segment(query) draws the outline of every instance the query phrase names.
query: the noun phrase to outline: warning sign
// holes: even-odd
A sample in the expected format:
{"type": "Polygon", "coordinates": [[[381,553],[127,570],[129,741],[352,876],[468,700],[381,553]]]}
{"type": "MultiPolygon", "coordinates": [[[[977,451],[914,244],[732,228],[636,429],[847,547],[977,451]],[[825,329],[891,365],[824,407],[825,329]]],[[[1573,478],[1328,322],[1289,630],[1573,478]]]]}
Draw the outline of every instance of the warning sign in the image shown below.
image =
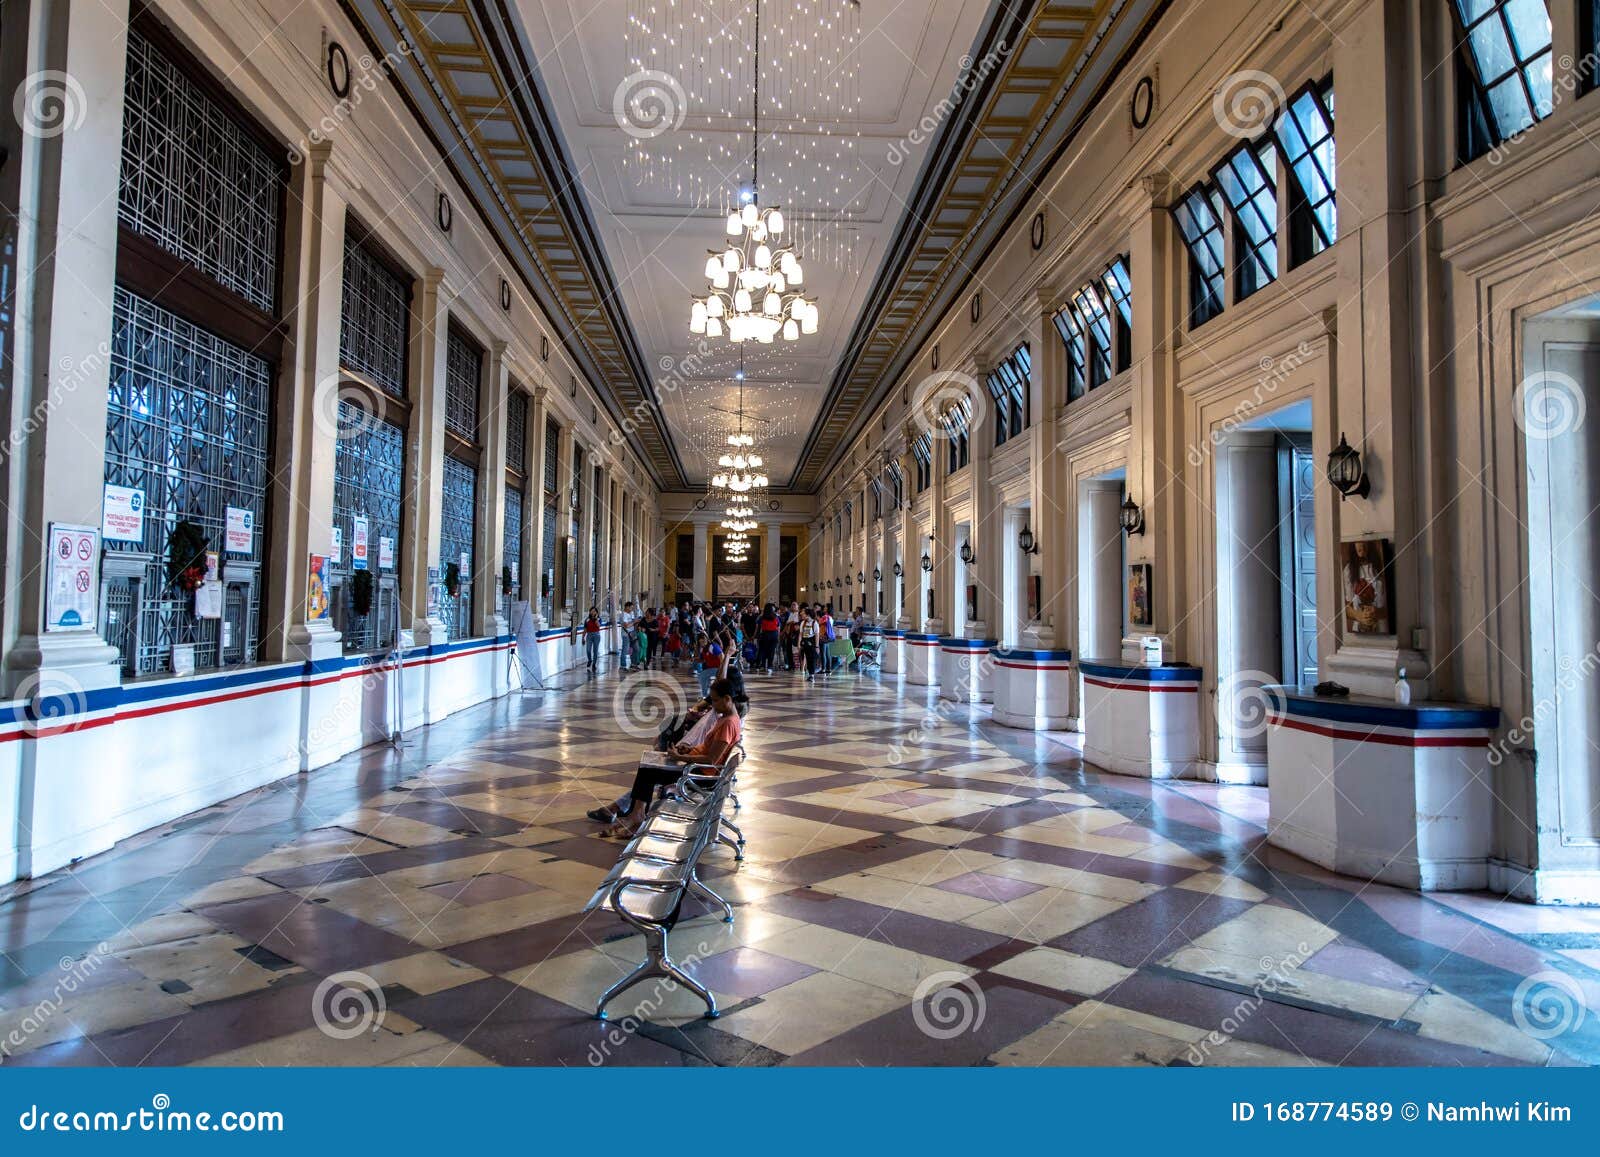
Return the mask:
{"type": "Polygon", "coordinates": [[[100,529],[92,527],[51,524],[49,531],[50,548],[49,591],[46,631],[91,630],[96,628],[97,609],[100,529]]]}

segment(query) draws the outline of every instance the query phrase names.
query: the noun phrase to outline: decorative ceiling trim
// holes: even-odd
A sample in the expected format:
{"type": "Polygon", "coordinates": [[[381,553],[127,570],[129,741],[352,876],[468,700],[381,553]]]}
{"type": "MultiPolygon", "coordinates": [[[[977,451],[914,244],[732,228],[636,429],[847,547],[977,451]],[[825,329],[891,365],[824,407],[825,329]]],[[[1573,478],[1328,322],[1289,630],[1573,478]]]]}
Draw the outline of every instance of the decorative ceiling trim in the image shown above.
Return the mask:
{"type": "Polygon", "coordinates": [[[588,213],[582,190],[555,125],[520,23],[503,0],[341,0],[376,55],[392,53],[402,37],[411,47],[394,73],[401,93],[550,320],[568,329],[563,344],[647,466],[659,490],[686,487],[686,476],[653,386],[651,373],[626,315],[614,275],[588,213]]]}
{"type": "Polygon", "coordinates": [[[1040,0],[1012,5],[1001,0],[985,29],[975,61],[1003,51],[1004,63],[961,99],[943,127],[825,397],[819,419],[802,450],[788,488],[814,493],[911,359],[972,281],[973,275],[1036,190],[1038,181],[1060,158],[1095,103],[1171,0],[1040,0]]]}

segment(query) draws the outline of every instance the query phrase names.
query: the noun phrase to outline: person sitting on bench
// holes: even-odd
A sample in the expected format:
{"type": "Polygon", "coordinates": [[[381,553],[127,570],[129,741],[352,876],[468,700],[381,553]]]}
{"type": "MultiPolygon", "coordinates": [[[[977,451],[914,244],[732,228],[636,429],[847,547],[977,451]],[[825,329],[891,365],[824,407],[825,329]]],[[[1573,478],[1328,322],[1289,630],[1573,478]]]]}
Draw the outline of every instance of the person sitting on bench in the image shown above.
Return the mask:
{"type": "Polygon", "coordinates": [[[682,777],[685,766],[698,764],[720,766],[742,737],[742,721],[732,697],[732,689],[727,679],[718,679],[712,684],[709,695],[714,722],[702,741],[692,745],[684,742],[673,745],[666,754],[678,766],[641,766],[637,771],[630,793],[632,804],[627,815],[617,819],[602,837],[631,839],[643,822],[657,788],[674,784],[682,777]]]}

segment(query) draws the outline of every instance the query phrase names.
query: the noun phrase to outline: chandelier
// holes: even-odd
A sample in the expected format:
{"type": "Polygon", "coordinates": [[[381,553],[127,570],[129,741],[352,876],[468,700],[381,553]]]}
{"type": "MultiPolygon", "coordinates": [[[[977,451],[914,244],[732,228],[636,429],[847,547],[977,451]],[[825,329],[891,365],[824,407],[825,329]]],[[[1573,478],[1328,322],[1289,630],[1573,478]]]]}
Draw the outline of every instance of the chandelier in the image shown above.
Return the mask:
{"type": "Polygon", "coordinates": [[[690,333],[718,338],[725,333],[735,344],[751,340],[770,345],[780,334],[786,342],[818,332],[819,308],[797,288],[803,283],[804,267],[794,248],[782,240],[786,227],[781,209],[759,207],[760,55],[761,3],[755,0],[755,20],[751,165],[752,185],[741,194],[741,207],[729,212],[726,220],[727,248],[709,252],[704,271],[711,287],[706,295],[692,299],[690,333]]]}
{"type": "MultiPolygon", "coordinates": [[[[740,368],[736,375],[739,382],[738,425],[736,431],[727,437],[729,448],[718,460],[719,471],[712,476],[713,488],[730,490],[737,495],[745,494],[754,489],[765,489],[769,484],[769,479],[761,470],[764,464],[764,459],[753,451],[754,439],[743,431],[743,394],[745,375],[741,349],[740,368]]],[[[748,529],[751,527],[735,527],[734,529],[748,529]]]]}

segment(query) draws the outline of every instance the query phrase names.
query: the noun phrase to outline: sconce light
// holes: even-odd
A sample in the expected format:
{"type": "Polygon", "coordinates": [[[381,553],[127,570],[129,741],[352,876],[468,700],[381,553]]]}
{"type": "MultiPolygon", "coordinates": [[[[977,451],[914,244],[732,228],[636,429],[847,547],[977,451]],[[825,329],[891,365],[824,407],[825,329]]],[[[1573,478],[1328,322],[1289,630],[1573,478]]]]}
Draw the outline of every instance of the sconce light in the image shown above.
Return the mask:
{"type": "Polygon", "coordinates": [[[928,540],[930,545],[925,551],[921,559],[921,568],[926,573],[930,573],[933,569],[933,562],[930,554],[931,548],[934,538],[930,535],[928,540]]]}
{"type": "Polygon", "coordinates": [[[969,565],[974,563],[977,556],[970,544],[970,540],[963,542],[959,556],[964,564],[969,565]]]}
{"type": "Polygon", "coordinates": [[[1038,554],[1038,547],[1033,535],[1029,526],[1025,524],[1018,537],[1018,545],[1024,554],[1038,554]]]}
{"type": "Polygon", "coordinates": [[[1339,445],[1330,452],[1327,467],[1327,476],[1330,482],[1343,498],[1356,497],[1366,498],[1370,492],[1370,482],[1364,470],[1360,453],[1348,444],[1342,431],[1339,445]]]}
{"type": "Polygon", "coordinates": [[[881,582],[881,568],[875,567],[872,575],[874,582],[881,582]]]}
{"type": "Polygon", "coordinates": [[[897,561],[892,568],[893,575],[897,578],[903,577],[904,571],[901,563],[897,561]]]}
{"type": "Polygon", "coordinates": [[[866,580],[864,572],[858,571],[857,580],[858,580],[858,584],[864,586],[866,580]]]}
{"type": "Polygon", "coordinates": [[[1120,509],[1120,521],[1122,529],[1129,535],[1143,535],[1145,531],[1144,515],[1140,507],[1133,500],[1129,494],[1125,499],[1120,509]]]}

